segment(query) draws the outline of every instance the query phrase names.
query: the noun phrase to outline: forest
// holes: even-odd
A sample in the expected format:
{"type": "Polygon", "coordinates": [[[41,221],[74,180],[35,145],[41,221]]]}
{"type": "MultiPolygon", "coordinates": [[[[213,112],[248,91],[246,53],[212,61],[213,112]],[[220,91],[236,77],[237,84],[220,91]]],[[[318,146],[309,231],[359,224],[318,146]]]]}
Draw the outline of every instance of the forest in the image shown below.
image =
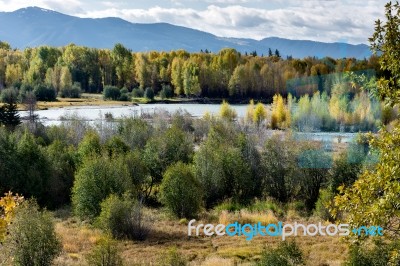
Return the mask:
{"type": "Polygon", "coordinates": [[[101,93],[107,87],[112,86],[130,93],[135,97],[141,97],[148,88],[155,95],[166,97],[181,97],[224,98],[234,100],[243,100],[258,99],[269,104],[276,93],[285,97],[290,93],[297,97],[317,91],[330,93],[332,86],[339,77],[331,74],[337,73],[366,71],[368,76],[375,75],[379,77],[383,75],[379,63],[378,57],[374,56],[368,59],[358,60],[351,58],[336,59],[330,58],[314,58],[294,59],[290,57],[284,59],[280,57],[279,53],[260,56],[255,52],[250,55],[243,55],[233,49],[224,49],[216,53],[205,52],[189,53],[183,50],[164,52],[153,51],[145,53],[134,53],[121,44],[116,44],[112,50],[96,49],[71,44],[60,48],[44,46],[22,50],[13,49],[5,42],[0,42],[0,88],[16,88],[22,96],[30,91],[34,91],[38,100],[54,100],[57,95],[63,97],[79,97],[81,92],[101,93]]]}
{"type": "Polygon", "coordinates": [[[242,55],[232,49],[225,49],[216,54],[207,51],[190,54],[184,51],[133,53],[118,43],[112,51],[77,46],[28,48],[23,51],[13,49],[5,42],[0,42],[0,195],[0,265],[11,265],[273,265],[281,266],[298,265],[400,265],[400,185],[400,124],[398,118],[400,65],[399,60],[400,4],[388,3],[386,7],[386,21],[377,21],[375,31],[370,40],[372,49],[377,55],[365,60],[324,58],[282,59],[278,53],[259,56],[255,53],[242,55]],[[133,98],[206,97],[223,99],[219,114],[194,117],[182,110],[175,113],[161,111],[139,116],[116,118],[108,114],[93,122],[72,115],[57,125],[45,126],[34,116],[36,101],[53,101],[65,97],[79,97],[84,93],[103,93],[105,98],[129,101],[133,98]],[[194,218],[203,223],[254,223],[302,222],[307,224],[346,223],[355,228],[377,226],[385,229],[382,237],[365,233],[344,238],[324,236],[309,238],[300,236],[284,241],[274,238],[255,237],[250,243],[240,237],[187,237],[187,221],[194,218]],[[323,141],[296,139],[296,131],[359,132],[354,141],[349,143],[335,142],[328,148],[323,141]],[[245,117],[239,117],[228,101],[249,102],[245,117]],[[29,118],[21,121],[17,103],[25,104],[29,118]]]}

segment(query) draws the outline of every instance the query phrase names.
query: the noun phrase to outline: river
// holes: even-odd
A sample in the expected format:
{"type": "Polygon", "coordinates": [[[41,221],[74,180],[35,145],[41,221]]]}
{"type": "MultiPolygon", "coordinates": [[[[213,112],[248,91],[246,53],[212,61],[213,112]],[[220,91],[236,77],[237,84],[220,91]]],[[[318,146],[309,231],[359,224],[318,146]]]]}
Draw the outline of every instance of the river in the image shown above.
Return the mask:
{"type": "MultiPolygon", "coordinates": [[[[111,114],[115,118],[128,117],[145,113],[153,113],[156,111],[165,111],[173,113],[179,110],[185,110],[193,116],[196,117],[202,117],[207,111],[211,114],[218,114],[220,109],[220,104],[199,104],[193,103],[183,104],[185,103],[167,104],[158,103],[156,104],[144,104],[124,106],[78,106],[74,107],[52,108],[45,110],[40,110],[35,112],[38,116],[41,122],[45,125],[56,125],[61,123],[63,117],[76,116],[89,121],[99,121],[107,113],[111,114]]],[[[327,132],[318,132],[316,133],[297,133],[295,138],[302,139],[309,139],[328,142],[340,142],[347,143],[352,141],[356,135],[356,133],[345,133],[339,132],[335,133],[327,132]]],[[[239,118],[245,117],[248,105],[231,105],[231,107],[235,109],[239,118]]],[[[27,112],[20,112],[21,117],[27,116],[27,112]]]]}

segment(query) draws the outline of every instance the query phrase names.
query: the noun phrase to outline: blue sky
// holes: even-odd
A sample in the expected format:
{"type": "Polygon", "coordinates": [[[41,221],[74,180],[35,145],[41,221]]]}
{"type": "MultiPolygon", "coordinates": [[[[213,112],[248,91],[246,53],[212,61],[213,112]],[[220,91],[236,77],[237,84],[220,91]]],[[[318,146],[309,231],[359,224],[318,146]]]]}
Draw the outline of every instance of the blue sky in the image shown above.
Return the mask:
{"type": "Polygon", "coordinates": [[[267,1],[257,0],[219,0],[215,1],[207,0],[167,0],[161,1],[151,0],[137,1],[109,0],[103,1],[81,0],[0,0],[0,11],[10,11],[29,6],[37,6],[81,17],[107,17],[112,16],[122,18],[131,22],[143,23],[164,22],[206,31],[224,37],[235,37],[261,39],[267,37],[274,36],[293,39],[302,39],[331,42],[366,43],[374,30],[374,21],[379,18],[383,18],[384,12],[384,6],[387,0],[377,0],[373,1],[363,0],[271,0],[267,1]]]}

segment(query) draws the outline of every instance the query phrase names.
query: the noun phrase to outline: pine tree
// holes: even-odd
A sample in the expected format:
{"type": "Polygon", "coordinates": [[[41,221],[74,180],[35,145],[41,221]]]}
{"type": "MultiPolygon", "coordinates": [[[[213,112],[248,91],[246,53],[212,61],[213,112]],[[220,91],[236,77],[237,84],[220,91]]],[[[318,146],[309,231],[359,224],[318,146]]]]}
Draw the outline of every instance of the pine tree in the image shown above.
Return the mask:
{"type": "Polygon", "coordinates": [[[11,102],[4,105],[2,114],[4,115],[0,115],[0,124],[4,124],[7,128],[12,129],[12,130],[21,123],[20,115],[18,114],[17,105],[15,102],[11,102]]]}

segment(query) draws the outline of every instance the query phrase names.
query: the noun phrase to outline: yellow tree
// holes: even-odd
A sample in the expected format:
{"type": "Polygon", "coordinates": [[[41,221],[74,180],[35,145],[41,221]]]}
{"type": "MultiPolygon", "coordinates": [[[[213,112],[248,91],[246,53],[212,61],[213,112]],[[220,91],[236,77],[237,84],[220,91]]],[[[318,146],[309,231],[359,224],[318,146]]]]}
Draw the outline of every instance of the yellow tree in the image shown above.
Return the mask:
{"type": "Polygon", "coordinates": [[[247,107],[246,116],[245,118],[247,122],[249,122],[253,121],[254,110],[255,108],[254,100],[250,100],[249,106],[247,107]]]}
{"type": "Polygon", "coordinates": [[[271,125],[272,129],[281,129],[286,127],[286,116],[288,112],[287,111],[285,105],[284,100],[282,96],[278,94],[276,94],[273,98],[272,110],[271,125]]]}
{"type": "Polygon", "coordinates": [[[221,118],[226,119],[224,120],[232,121],[236,119],[237,115],[236,111],[230,106],[228,102],[224,100],[221,106],[220,110],[220,114],[221,118]]]}
{"type": "Polygon", "coordinates": [[[10,192],[7,192],[4,197],[0,198],[0,241],[1,243],[4,239],[7,233],[7,228],[11,221],[14,216],[16,207],[22,203],[23,199],[24,198],[18,195],[19,194],[14,195],[10,192]]]}
{"type": "Polygon", "coordinates": [[[267,115],[266,109],[262,103],[258,103],[255,108],[254,111],[253,118],[253,122],[259,127],[262,122],[266,119],[267,115]]]}

